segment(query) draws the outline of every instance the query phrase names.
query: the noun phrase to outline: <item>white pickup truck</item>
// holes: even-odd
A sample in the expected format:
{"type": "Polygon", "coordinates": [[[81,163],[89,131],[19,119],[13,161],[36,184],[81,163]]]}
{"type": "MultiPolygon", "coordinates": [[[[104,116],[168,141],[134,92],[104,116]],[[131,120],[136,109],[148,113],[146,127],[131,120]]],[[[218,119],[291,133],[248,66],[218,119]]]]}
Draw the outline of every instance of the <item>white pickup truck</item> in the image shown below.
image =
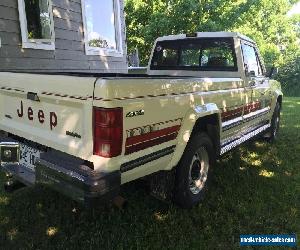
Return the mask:
{"type": "Polygon", "coordinates": [[[207,180],[215,159],[253,137],[263,134],[271,140],[275,139],[279,125],[282,96],[280,84],[268,78],[256,44],[250,39],[237,33],[223,32],[212,32],[187,35],[166,36],[156,40],[146,75],[88,74],[60,74],[0,73],[0,93],[1,167],[9,179],[6,188],[18,181],[28,185],[42,183],[76,200],[91,204],[111,200],[118,195],[122,184],[147,176],[150,181],[153,193],[162,197],[170,197],[182,207],[191,207],[200,201],[207,188],[207,180]]]}

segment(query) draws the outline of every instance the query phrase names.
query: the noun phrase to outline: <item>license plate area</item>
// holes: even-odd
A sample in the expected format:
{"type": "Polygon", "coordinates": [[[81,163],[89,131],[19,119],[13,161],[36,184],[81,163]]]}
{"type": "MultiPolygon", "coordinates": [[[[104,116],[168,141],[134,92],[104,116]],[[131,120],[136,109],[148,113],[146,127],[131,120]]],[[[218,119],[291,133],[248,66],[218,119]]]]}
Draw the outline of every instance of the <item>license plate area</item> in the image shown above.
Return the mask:
{"type": "Polygon", "coordinates": [[[27,145],[29,144],[20,143],[20,159],[19,163],[25,167],[33,171],[35,171],[35,163],[38,158],[40,158],[42,151],[34,147],[27,145]]]}

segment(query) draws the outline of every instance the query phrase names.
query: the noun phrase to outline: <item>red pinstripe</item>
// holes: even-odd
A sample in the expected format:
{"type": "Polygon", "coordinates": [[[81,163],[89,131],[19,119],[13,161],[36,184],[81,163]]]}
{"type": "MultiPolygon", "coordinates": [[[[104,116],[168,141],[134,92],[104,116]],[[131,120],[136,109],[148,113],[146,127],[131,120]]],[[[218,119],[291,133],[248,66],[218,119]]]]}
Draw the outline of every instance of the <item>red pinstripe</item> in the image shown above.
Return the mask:
{"type": "Polygon", "coordinates": [[[128,146],[127,148],[126,146],[125,155],[126,155],[143,150],[147,148],[155,146],[169,141],[174,140],[177,138],[178,132],[175,132],[175,133],[164,135],[166,136],[159,137],[149,141],[146,141],[142,143],[128,146]]]}
{"type": "Polygon", "coordinates": [[[242,115],[244,111],[244,114],[248,114],[257,110],[261,109],[261,103],[259,102],[253,102],[255,103],[250,103],[244,106],[231,110],[223,112],[222,112],[221,116],[222,118],[222,122],[223,122],[236,118],[242,115]]]}
{"type": "Polygon", "coordinates": [[[175,126],[174,126],[163,129],[145,134],[140,135],[127,138],[126,145],[126,147],[141,143],[169,134],[173,133],[178,132],[181,126],[179,125],[175,126]]]}

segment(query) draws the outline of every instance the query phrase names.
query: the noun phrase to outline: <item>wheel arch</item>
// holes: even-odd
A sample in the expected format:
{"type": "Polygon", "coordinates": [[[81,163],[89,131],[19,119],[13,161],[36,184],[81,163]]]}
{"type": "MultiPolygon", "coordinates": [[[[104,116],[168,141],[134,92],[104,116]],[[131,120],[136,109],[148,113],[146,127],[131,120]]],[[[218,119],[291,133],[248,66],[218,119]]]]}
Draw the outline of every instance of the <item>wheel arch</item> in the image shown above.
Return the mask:
{"type": "Polygon", "coordinates": [[[279,102],[281,107],[282,107],[283,97],[283,93],[281,88],[281,84],[278,81],[274,80],[270,80],[270,90],[272,94],[273,98],[272,97],[271,108],[272,114],[273,114],[275,107],[277,103],[278,102],[279,102]]]}
{"type": "Polygon", "coordinates": [[[179,132],[177,139],[177,144],[172,158],[165,170],[170,170],[177,165],[181,158],[184,152],[186,147],[193,135],[200,131],[205,132],[209,135],[213,142],[214,146],[216,150],[216,155],[220,150],[220,145],[221,123],[221,113],[217,105],[213,103],[208,103],[210,104],[196,106],[188,111],[183,119],[182,126],[179,132]]]}

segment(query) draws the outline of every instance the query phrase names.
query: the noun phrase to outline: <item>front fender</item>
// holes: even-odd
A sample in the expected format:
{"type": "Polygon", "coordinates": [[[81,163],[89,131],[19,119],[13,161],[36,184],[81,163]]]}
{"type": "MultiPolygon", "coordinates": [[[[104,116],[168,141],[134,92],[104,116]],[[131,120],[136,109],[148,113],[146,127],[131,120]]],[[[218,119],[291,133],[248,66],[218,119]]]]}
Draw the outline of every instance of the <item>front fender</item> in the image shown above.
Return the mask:
{"type": "Polygon", "coordinates": [[[270,80],[270,90],[272,97],[272,99],[271,108],[272,114],[274,110],[278,99],[281,95],[282,98],[283,94],[282,89],[281,90],[281,85],[278,81],[274,80],[270,80]]]}
{"type": "Polygon", "coordinates": [[[184,117],[183,122],[182,120],[182,125],[177,138],[177,144],[172,159],[168,165],[165,170],[170,170],[177,165],[180,160],[190,138],[194,127],[198,119],[207,116],[211,115],[218,114],[219,119],[219,125],[220,129],[221,127],[220,121],[221,123],[220,115],[221,113],[219,109],[216,104],[212,103],[207,103],[209,104],[202,105],[198,105],[193,108],[189,109],[184,117]]]}

